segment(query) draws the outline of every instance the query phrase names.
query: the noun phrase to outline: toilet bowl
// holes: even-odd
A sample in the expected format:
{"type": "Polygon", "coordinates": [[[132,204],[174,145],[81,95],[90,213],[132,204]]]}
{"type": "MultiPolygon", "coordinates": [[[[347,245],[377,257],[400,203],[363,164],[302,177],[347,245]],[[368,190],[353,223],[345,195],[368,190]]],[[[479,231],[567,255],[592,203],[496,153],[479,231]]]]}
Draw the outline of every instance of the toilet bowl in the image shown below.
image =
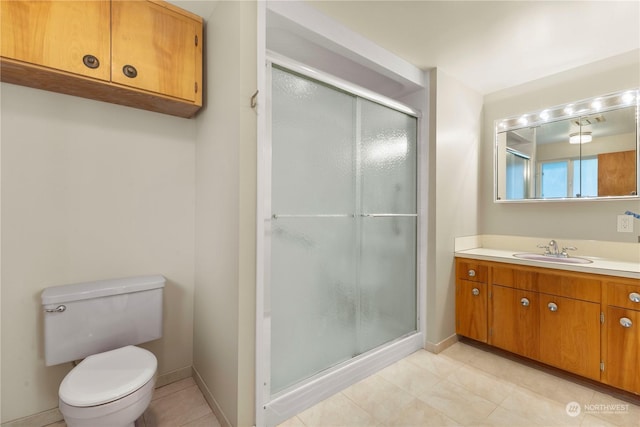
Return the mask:
{"type": "Polygon", "coordinates": [[[59,391],[59,407],[68,427],[98,427],[133,426],[136,419],[140,417],[150,403],[156,380],[157,359],[150,351],[134,346],[128,346],[118,349],[90,356],[77,365],[62,381],[59,391]]]}
{"type": "Polygon", "coordinates": [[[133,426],[136,419],[142,415],[150,403],[156,381],[157,359],[152,353],[135,345],[161,338],[162,334],[162,307],[165,279],[160,274],[56,286],[45,289],[41,295],[44,314],[45,364],[49,366],[83,359],[64,378],[59,388],[59,407],[68,427],[124,427],[133,426]]]}

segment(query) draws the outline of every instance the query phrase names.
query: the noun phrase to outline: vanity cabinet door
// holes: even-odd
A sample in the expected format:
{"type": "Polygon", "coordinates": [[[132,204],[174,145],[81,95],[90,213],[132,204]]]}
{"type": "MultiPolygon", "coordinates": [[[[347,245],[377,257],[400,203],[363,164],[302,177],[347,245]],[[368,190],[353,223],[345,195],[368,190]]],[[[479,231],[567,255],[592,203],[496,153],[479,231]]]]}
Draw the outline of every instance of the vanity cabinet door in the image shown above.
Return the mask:
{"type": "Polygon", "coordinates": [[[600,380],[600,304],[545,294],[540,294],[540,361],[567,371],[596,380],[600,380]]]}
{"type": "Polygon", "coordinates": [[[640,395],[640,311],[609,306],[607,307],[606,322],[607,338],[606,342],[607,356],[603,377],[608,384],[640,395]]]}
{"type": "Polygon", "coordinates": [[[487,342],[487,284],[462,280],[457,280],[456,285],[456,333],[482,342],[487,342]]]}
{"type": "Polygon", "coordinates": [[[495,285],[491,287],[490,312],[491,322],[490,326],[489,343],[495,346],[529,358],[537,359],[539,355],[539,293],[495,285]]]}
{"type": "Polygon", "coordinates": [[[52,70],[58,70],[106,81],[110,80],[110,0],[98,0],[94,1],[0,1],[1,57],[39,66],[52,70]]]}

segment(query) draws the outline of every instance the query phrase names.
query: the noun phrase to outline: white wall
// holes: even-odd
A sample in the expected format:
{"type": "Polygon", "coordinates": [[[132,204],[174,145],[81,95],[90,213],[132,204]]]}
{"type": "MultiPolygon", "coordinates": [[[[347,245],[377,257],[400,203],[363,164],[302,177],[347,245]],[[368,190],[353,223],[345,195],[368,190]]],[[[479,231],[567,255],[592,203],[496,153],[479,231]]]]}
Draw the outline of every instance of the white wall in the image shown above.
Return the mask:
{"type": "Polygon", "coordinates": [[[431,70],[432,115],[432,126],[430,138],[430,184],[429,198],[430,212],[426,336],[428,348],[434,346],[455,334],[455,295],[454,238],[478,233],[478,190],[479,157],[482,117],[482,95],[458,81],[442,70],[431,70]]]}
{"type": "Polygon", "coordinates": [[[480,198],[479,227],[482,234],[497,234],[552,238],[560,239],[565,238],[628,242],[637,242],[639,233],[617,233],[616,228],[616,217],[627,210],[640,211],[640,201],[594,201],[493,204],[493,124],[495,120],[548,107],[640,86],[640,51],[636,50],[582,67],[485,96],[485,108],[481,154],[481,165],[479,178],[481,183],[480,198]]]}
{"type": "Polygon", "coordinates": [[[256,4],[252,2],[224,2],[218,3],[206,26],[206,107],[197,118],[196,179],[196,234],[194,346],[194,365],[199,383],[203,386],[207,398],[217,415],[233,426],[249,426],[254,424],[255,297],[256,209],[256,114],[250,107],[249,99],[256,89],[256,4]]]}
{"type": "Polygon", "coordinates": [[[160,375],[191,366],[192,357],[194,222],[194,148],[196,126],[194,121],[2,83],[1,163],[2,233],[2,422],[58,407],[57,389],[62,378],[71,368],[71,363],[45,368],[43,357],[43,334],[40,293],[47,286],[134,275],[160,273],[167,278],[164,305],[164,337],[144,346],[158,356],[160,375]]]}

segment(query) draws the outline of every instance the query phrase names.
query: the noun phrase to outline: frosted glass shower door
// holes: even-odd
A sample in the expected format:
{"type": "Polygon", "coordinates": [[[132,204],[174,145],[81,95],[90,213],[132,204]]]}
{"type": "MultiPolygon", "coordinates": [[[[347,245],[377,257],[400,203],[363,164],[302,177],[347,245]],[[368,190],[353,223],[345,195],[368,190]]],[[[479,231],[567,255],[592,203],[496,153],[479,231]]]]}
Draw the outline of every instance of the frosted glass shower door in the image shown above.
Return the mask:
{"type": "Polygon", "coordinates": [[[416,255],[417,217],[416,186],[417,168],[416,141],[417,119],[402,113],[360,98],[359,170],[358,174],[361,224],[359,230],[360,242],[358,246],[359,260],[358,264],[359,318],[358,332],[359,352],[363,353],[395,339],[416,331],[416,255]]]}
{"type": "Polygon", "coordinates": [[[272,92],[271,117],[271,217],[267,229],[270,246],[266,315],[270,318],[270,394],[274,394],[292,388],[310,377],[368,351],[416,331],[416,237],[417,233],[416,162],[417,121],[414,117],[274,66],[271,71],[272,92]]]}
{"type": "Polygon", "coordinates": [[[272,190],[270,310],[271,320],[271,392],[275,393],[338,363],[350,359],[356,351],[355,293],[354,150],[354,120],[356,99],[349,95],[274,67],[272,71],[272,190]]]}

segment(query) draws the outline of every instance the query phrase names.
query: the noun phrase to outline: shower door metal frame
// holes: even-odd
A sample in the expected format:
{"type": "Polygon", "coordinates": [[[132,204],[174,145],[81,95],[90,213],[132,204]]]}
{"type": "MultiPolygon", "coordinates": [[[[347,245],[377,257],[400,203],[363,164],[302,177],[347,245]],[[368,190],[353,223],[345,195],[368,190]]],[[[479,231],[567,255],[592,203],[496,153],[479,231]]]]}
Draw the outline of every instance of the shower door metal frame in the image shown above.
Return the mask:
{"type": "Polygon", "coordinates": [[[263,108],[265,120],[265,145],[258,148],[258,179],[260,183],[258,194],[257,231],[258,236],[256,316],[256,425],[273,425],[289,418],[300,410],[333,394],[343,388],[345,382],[354,383],[424,346],[424,333],[421,320],[425,313],[426,281],[426,243],[423,238],[426,233],[426,203],[419,197],[426,189],[426,162],[424,158],[426,149],[421,129],[422,116],[420,112],[401,103],[297,62],[268,50],[265,65],[265,104],[263,108]],[[416,217],[416,333],[400,338],[322,371],[292,388],[272,395],[270,390],[271,358],[270,287],[271,248],[270,244],[271,220],[290,215],[271,214],[272,122],[271,110],[272,94],[271,70],[274,64],[300,75],[416,118],[416,214],[362,214],[363,217],[408,216],[416,217]],[[338,384],[331,384],[332,380],[324,381],[330,375],[336,376],[338,384]]]}

